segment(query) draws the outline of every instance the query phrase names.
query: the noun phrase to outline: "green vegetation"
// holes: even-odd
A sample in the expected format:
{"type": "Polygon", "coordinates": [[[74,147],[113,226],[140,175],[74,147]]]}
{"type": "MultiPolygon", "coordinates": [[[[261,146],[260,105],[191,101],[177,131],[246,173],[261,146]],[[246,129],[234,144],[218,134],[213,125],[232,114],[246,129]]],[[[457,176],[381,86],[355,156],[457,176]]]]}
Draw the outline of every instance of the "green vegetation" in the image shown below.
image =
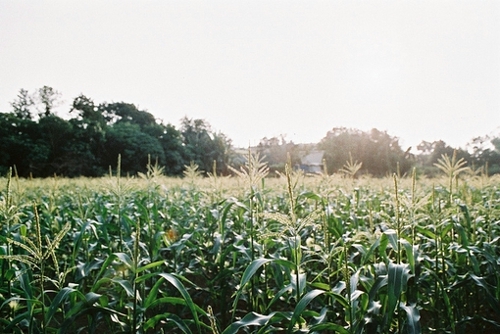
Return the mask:
{"type": "Polygon", "coordinates": [[[203,120],[182,119],[180,130],[171,125],[158,122],[150,112],[138,109],[135,105],[123,102],[95,104],[93,100],[83,95],[76,97],[73,101],[70,113],[72,118],[67,120],[57,116],[53,111],[58,99],[58,94],[51,87],[45,87],[35,94],[30,94],[25,90],[21,90],[17,98],[11,105],[13,110],[8,113],[0,113],[0,172],[4,175],[11,166],[15,166],[17,175],[25,177],[47,177],[55,174],[69,177],[88,176],[95,177],[107,174],[109,165],[113,165],[118,155],[122,155],[122,173],[135,175],[139,172],[145,172],[149,156],[165,168],[166,175],[182,175],[183,166],[192,161],[200,165],[203,171],[210,171],[214,160],[218,161],[219,172],[223,172],[230,156],[230,141],[223,134],[212,131],[209,124],[203,120]]]}
{"type": "Polygon", "coordinates": [[[214,163],[209,177],[201,178],[198,160],[191,163],[182,179],[164,177],[162,165],[150,163],[138,177],[125,177],[120,163],[109,177],[62,179],[58,178],[32,179],[17,178],[10,172],[1,180],[0,207],[0,333],[260,333],[277,332],[300,333],[497,333],[500,329],[500,218],[499,177],[472,173],[458,156],[442,156],[435,164],[444,177],[428,179],[409,171],[408,176],[372,178],[355,173],[366,164],[359,164],[355,155],[345,163],[344,174],[305,176],[287,166],[280,177],[268,178],[268,168],[262,158],[249,152],[246,163],[239,168],[233,168],[234,177],[220,176],[214,163]]]}
{"type": "MultiPolygon", "coordinates": [[[[45,86],[32,94],[22,88],[17,97],[11,104],[12,111],[0,113],[0,174],[5,175],[12,166],[15,175],[23,177],[49,177],[53,176],[76,177],[82,176],[99,177],[106,175],[119,154],[122,158],[122,174],[133,176],[145,172],[149,156],[164,168],[164,174],[171,176],[182,176],[184,166],[194,162],[204,176],[213,173],[213,161],[218,175],[230,175],[230,166],[238,168],[243,164],[245,155],[232,146],[231,141],[225,134],[213,130],[207,120],[183,118],[178,129],[171,124],[156,119],[150,112],[140,109],[130,102],[96,103],[84,94],[73,99],[68,120],[57,116],[54,110],[59,104],[60,94],[50,87],[45,86]]],[[[288,154],[293,166],[301,165],[304,157],[313,152],[323,155],[323,168],[331,172],[353,172],[345,167],[345,161],[356,162],[348,168],[360,167],[354,174],[386,177],[395,173],[399,176],[409,175],[414,166],[423,174],[434,177],[441,172],[435,165],[443,154],[467,160],[473,166],[490,175],[500,172],[500,138],[478,137],[471,141],[467,150],[452,148],[442,141],[428,142],[423,141],[415,150],[401,147],[398,138],[376,129],[366,132],[355,129],[332,128],[319,143],[299,144],[287,141],[285,136],[264,138],[251,151],[259,154],[268,166],[271,176],[284,173],[288,154]]],[[[314,168],[315,173],[321,169],[319,160],[314,168]]]]}

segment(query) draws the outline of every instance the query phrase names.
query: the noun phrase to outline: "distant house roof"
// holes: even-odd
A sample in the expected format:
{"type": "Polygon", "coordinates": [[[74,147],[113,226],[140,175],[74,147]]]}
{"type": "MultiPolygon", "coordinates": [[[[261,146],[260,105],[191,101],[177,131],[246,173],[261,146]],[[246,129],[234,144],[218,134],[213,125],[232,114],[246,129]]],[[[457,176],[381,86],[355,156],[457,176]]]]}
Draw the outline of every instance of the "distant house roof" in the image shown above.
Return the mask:
{"type": "Polygon", "coordinates": [[[315,165],[319,166],[323,164],[323,161],[324,151],[311,151],[310,153],[305,156],[301,158],[301,164],[304,165],[315,165]]]}

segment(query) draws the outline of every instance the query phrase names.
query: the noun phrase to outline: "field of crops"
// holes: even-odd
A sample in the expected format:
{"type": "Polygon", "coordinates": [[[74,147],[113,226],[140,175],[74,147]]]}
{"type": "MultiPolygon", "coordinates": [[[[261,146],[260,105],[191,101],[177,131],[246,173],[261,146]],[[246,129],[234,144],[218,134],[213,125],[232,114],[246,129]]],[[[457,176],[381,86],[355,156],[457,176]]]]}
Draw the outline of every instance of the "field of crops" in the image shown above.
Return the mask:
{"type": "Polygon", "coordinates": [[[160,169],[151,166],[148,173],[135,178],[120,177],[118,173],[103,179],[33,179],[1,178],[0,203],[0,333],[426,333],[500,333],[500,178],[469,173],[454,162],[442,160],[443,178],[430,180],[413,175],[377,179],[330,175],[305,176],[295,171],[276,178],[264,177],[267,169],[255,160],[231,177],[200,177],[192,165],[182,180],[162,177],[160,169]]]}

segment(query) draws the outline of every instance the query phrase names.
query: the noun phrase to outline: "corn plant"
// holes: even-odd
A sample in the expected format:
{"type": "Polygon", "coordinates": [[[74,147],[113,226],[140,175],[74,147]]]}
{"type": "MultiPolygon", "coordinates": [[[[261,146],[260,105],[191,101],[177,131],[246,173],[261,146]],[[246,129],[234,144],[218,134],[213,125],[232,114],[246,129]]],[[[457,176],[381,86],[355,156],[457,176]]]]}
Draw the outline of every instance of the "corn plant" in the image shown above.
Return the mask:
{"type": "Polygon", "coordinates": [[[115,175],[102,179],[17,179],[9,173],[0,194],[0,256],[2,280],[0,288],[0,333],[103,333],[271,333],[436,333],[495,333],[500,329],[499,241],[500,201],[497,175],[485,177],[463,173],[463,163],[449,158],[453,173],[447,173],[446,184],[441,187],[441,180],[397,175],[378,179],[363,177],[354,180],[337,175],[305,176],[287,166],[284,175],[271,179],[260,157],[250,154],[246,165],[235,171],[236,177],[227,178],[213,173],[206,177],[193,173],[181,179],[162,176],[161,167],[149,162],[147,172],[136,177],[119,177],[119,162],[115,175]]]}
{"type": "Polygon", "coordinates": [[[52,303],[49,307],[47,284],[57,289],[61,289],[66,273],[60,271],[59,264],[55,251],[65,235],[69,231],[70,225],[66,224],[51,240],[47,234],[44,239],[42,238],[41,225],[38,213],[35,205],[34,213],[35,241],[27,237],[25,233],[21,232],[19,241],[11,238],[6,238],[7,243],[13,247],[18,248],[21,252],[18,254],[9,254],[0,256],[0,259],[7,260],[18,263],[18,272],[16,273],[20,278],[22,293],[23,297],[18,296],[14,296],[6,301],[16,306],[22,298],[26,301],[26,312],[19,315],[15,315],[10,323],[6,326],[5,330],[12,330],[17,327],[20,322],[24,319],[28,324],[28,333],[38,332],[47,333],[48,327],[54,314],[57,303],[52,303]],[[52,270],[55,278],[51,278],[48,274],[48,270],[52,270]],[[41,315],[40,320],[34,316],[38,311],[41,315]],[[33,287],[38,287],[38,296],[34,290],[33,287]],[[52,267],[49,267],[49,259],[52,260],[52,267]],[[34,274],[35,268],[38,272],[34,274]],[[38,320],[41,325],[37,325],[38,320]]]}

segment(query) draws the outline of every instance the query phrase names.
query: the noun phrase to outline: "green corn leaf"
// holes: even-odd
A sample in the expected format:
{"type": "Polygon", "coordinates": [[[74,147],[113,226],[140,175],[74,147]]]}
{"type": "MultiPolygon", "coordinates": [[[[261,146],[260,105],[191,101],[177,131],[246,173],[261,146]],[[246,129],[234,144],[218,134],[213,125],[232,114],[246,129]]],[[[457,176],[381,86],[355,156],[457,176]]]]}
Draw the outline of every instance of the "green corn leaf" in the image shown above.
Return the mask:
{"type": "Polygon", "coordinates": [[[408,305],[401,302],[400,304],[400,308],[404,310],[406,312],[407,316],[407,321],[405,325],[406,331],[406,333],[411,334],[420,334],[421,332],[420,321],[420,315],[416,305],[408,305]]]}
{"type": "Polygon", "coordinates": [[[415,273],[415,259],[413,246],[406,240],[404,239],[400,239],[400,241],[405,250],[407,259],[410,266],[410,269],[412,273],[415,273]]]}
{"type": "Polygon", "coordinates": [[[85,294],[85,301],[87,305],[92,305],[98,301],[102,296],[103,295],[92,292],[88,292],[90,293],[85,294]]]}
{"type": "Polygon", "coordinates": [[[388,268],[387,295],[388,299],[387,301],[386,316],[387,320],[386,323],[387,325],[391,323],[393,315],[402,293],[406,289],[406,285],[408,280],[412,275],[409,274],[409,267],[405,264],[397,264],[390,262],[388,268]]]}
{"type": "Polygon", "coordinates": [[[317,288],[323,290],[328,291],[330,288],[329,284],[320,282],[313,282],[309,284],[309,286],[317,288]]]}
{"type": "Polygon", "coordinates": [[[191,334],[192,332],[189,328],[189,326],[178,316],[174,314],[170,313],[164,313],[160,314],[157,314],[147,320],[144,326],[144,329],[147,330],[154,328],[159,321],[162,320],[170,321],[176,324],[178,329],[179,329],[184,333],[186,333],[191,334]]]}
{"type": "Polygon", "coordinates": [[[148,295],[145,300],[144,303],[143,307],[146,309],[147,309],[154,304],[153,303],[157,300],[157,295],[160,287],[164,280],[164,278],[161,278],[157,280],[151,289],[148,293],[148,295]]]}
{"type": "Polygon", "coordinates": [[[244,328],[251,326],[258,326],[260,327],[268,325],[273,322],[280,321],[287,318],[286,314],[279,312],[274,312],[268,315],[263,315],[253,312],[251,312],[243,317],[242,319],[233,323],[224,330],[221,334],[234,334],[239,333],[239,329],[244,328]]]}
{"type": "Polygon", "coordinates": [[[245,270],[243,274],[240,282],[240,286],[236,294],[235,299],[233,303],[233,320],[234,318],[234,314],[236,310],[237,304],[244,287],[250,280],[260,267],[274,260],[271,259],[261,258],[253,261],[245,270]]]}
{"type": "Polygon", "coordinates": [[[310,199],[318,201],[321,201],[322,198],[317,193],[310,191],[306,191],[301,193],[297,196],[297,201],[302,198],[306,199],[310,199]]]}
{"type": "Polygon", "coordinates": [[[11,320],[10,321],[6,327],[2,329],[4,333],[11,333],[18,324],[24,321],[28,323],[32,321],[33,321],[33,317],[32,313],[28,310],[28,311],[18,314],[11,320]]]}
{"type": "Polygon", "coordinates": [[[431,229],[426,226],[427,227],[423,227],[418,225],[415,228],[415,230],[420,234],[428,238],[429,239],[434,240],[436,236],[436,235],[431,229]]]}
{"type": "Polygon", "coordinates": [[[387,274],[387,268],[385,264],[384,263],[374,264],[375,272],[375,280],[372,284],[369,291],[369,298],[371,301],[375,300],[379,291],[382,287],[386,286],[388,281],[387,274]]]}
{"type": "Polygon", "coordinates": [[[45,324],[49,324],[52,318],[60,307],[61,303],[63,303],[72,293],[76,291],[77,290],[67,287],[66,287],[61,290],[60,290],[52,301],[49,307],[46,311],[45,318],[45,324]]]}
{"type": "Polygon", "coordinates": [[[233,304],[233,320],[236,309],[236,307],[244,287],[250,280],[260,267],[270,262],[274,262],[287,267],[290,269],[295,269],[295,264],[289,261],[277,259],[271,259],[261,258],[253,261],[245,270],[243,274],[240,282],[240,286],[235,296],[233,304]]]}
{"type": "Polygon", "coordinates": [[[110,308],[97,305],[89,305],[86,303],[80,302],[75,305],[70,311],[71,313],[66,314],[65,320],[63,322],[60,326],[58,333],[63,334],[72,332],[70,330],[74,324],[75,319],[83,317],[87,315],[91,317],[98,313],[109,316],[114,322],[120,322],[122,326],[125,324],[117,319],[121,318],[126,319],[127,315],[110,308]]]}
{"type": "Polygon", "coordinates": [[[269,310],[273,304],[280,300],[281,297],[286,294],[289,293],[290,287],[290,285],[285,285],[276,293],[266,307],[266,310],[269,310]]]}
{"type": "Polygon", "coordinates": [[[137,273],[140,273],[146,270],[148,270],[157,267],[161,265],[166,262],[163,260],[159,260],[161,261],[155,261],[157,262],[150,263],[144,266],[137,268],[137,273]]]}
{"type": "Polygon", "coordinates": [[[292,315],[292,317],[288,327],[288,332],[290,332],[297,321],[302,314],[304,310],[311,301],[318,296],[322,294],[326,293],[326,291],[317,289],[315,290],[310,291],[303,296],[297,304],[292,315]]]}
{"type": "Polygon", "coordinates": [[[442,225],[443,227],[440,232],[440,237],[443,238],[453,229],[454,225],[455,224],[448,222],[450,221],[445,221],[442,225]]]}
{"type": "Polygon", "coordinates": [[[188,307],[193,315],[193,319],[197,328],[199,334],[201,332],[201,328],[200,323],[196,309],[196,307],[191,297],[184,286],[176,276],[172,274],[166,273],[159,273],[158,276],[162,277],[173,285],[179,292],[186,302],[188,307]]]}
{"type": "Polygon", "coordinates": [[[114,254],[110,254],[102,264],[101,268],[98,274],[96,275],[93,286],[92,291],[96,291],[94,288],[97,283],[104,274],[108,268],[108,266],[112,264],[112,262],[116,259],[116,255],[114,254]]]}
{"type": "Polygon", "coordinates": [[[77,299],[81,301],[74,303],[70,310],[65,313],[65,319],[71,319],[80,313],[83,309],[88,308],[89,308],[93,305],[96,300],[94,300],[93,296],[98,296],[100,297],[101,295],[90,292],[85,295],[83,295],[80,291],[76,290],[75,290],[73,294],[76,295],[77,299]]]}
{"type": "Polygon", "coordinates": [[[471,229],[472,223],[468,207],[466,206],[468,205],[460,204],[459,206],[461,210],[464,215],[468,232],[471,232],[471,229]]]}
{"type": "Polygon", "coordinates": [[[459,235],[461,244],[464,248],[467,248],[469,245],[467,234],[463,226],[459,223],[455,223],[454,225],[455,229],[459,235]]]}
{"type": "MultiPolygon", "coordinates": [[[[362,264],[365,264],[370,261],[375,251],[379,246],[380,248],[380,238],[373,242],[370,247],[367,251],[363,253],[362,260],[362,264]]],[[[384,248],[385,250],[385,247],[384,248]]]]}
{"type": "Polygon", "coordinates": [[[349,302],[345,297],[338,293],[330,293],[329,295],[333,297],[336,301],[340,303],[340,304],[344,309],[348,309],[350,307],[350,303],[349,302]]]}
{"type": "Polygon", "coordinates": [[[329,333],[331,333],[350,334],[351,332],[340,325],[335,323],[324,323],[320,324],[314,325],[309,328],[310,332],[329,333]]]}
{"type": "Polygon", "coordinates": [[[127,254],[123,253],[114,253],[114,254],[118,260],[119,260],[124,264],[128,267],[127,268],[133,271],[134,271],[134,266],[133,262],[129,256],[127,254]]]}
{"type": "Polygon", "coordinates": [[[388,239],[393,249],[396,250],[398,249],[398,240],[396,231],[392,229],[391,229],[384,231],[384,234],[388,239]]]}
{"type": "Polygon", "coordinates": [[[382,235],[379,239],[378,251],[379,253],[380,258],[384,260],[384,262],[389,262],[389,260],[387,254],[387,248],[389,243],[389,239],[386,234],[382,234],[382,235]]]}
{"type": "Polygon", "coordinates": [[[118,284],[119,285],[123,288],[129,297],[134,297],[134,291],[132,286],[128,280],[126,280],[114,278],[111,281],[118,284]]]}
{"type": "Polygon", "coordinates": [[[476,285],[480,287],[485,291],[487,298],[488,302],[494,311],[495,309],[498,315],[499,313],[500,315],[500,303],[499,301],[491,291],[493,287],[488,284],[484,278],[485,277],[479,277],[471,273],[470,276],[476,285]]]}
{"type": "Polygon", "coordinates": [[[307,277],[305,273],[300,273],[298,276],[298,281],[299,279],[298,286],[297,285],[297,281],[296,283],[297,278],[294,272],[290,274],[291,285],[294,290],[297,290],[298,288],[298,292],[301,296],[302,295],[305,289],[306,285],[306,279],[307,277]]]}
{"type": "MultiPolygon", "coordinates": [[[[163,298],[158,298],[154,300],[154,302],[149,306],[152,308],[153,308],[160,305],[165,304],[180,305],[187,306],[186,300],[180,297],[161,297],[163,298]]],[[[198,306],[197,309],[200,309],[198,306]]]]}

